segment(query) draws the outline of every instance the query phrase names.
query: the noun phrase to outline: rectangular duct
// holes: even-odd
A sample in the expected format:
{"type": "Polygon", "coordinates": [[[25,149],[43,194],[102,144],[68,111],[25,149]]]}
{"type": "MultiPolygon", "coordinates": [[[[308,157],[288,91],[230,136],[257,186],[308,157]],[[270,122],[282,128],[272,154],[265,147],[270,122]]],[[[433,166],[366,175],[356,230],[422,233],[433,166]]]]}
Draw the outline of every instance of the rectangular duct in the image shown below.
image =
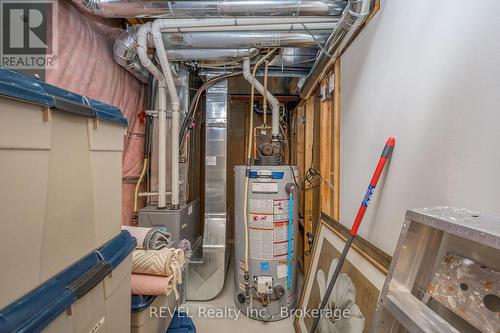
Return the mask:
{"type": "MultiPolygon", "coordinates": [[[[190,263],[188,270],[186,291],[188,300],[209,300],[217,296],[224,286],[227,265],[229,260],[229,248],[227,244],[227,223],[226,200],[227,184],[226,180],[227,168],[227,132],[229,103],[228,98],[228,80],[222,80],[207,88],[206,95],[205,140],[205,185],[203,246],[202,260],[190,263]]],[[[215,75],[207,75],[208,80],[215,75]]]]}

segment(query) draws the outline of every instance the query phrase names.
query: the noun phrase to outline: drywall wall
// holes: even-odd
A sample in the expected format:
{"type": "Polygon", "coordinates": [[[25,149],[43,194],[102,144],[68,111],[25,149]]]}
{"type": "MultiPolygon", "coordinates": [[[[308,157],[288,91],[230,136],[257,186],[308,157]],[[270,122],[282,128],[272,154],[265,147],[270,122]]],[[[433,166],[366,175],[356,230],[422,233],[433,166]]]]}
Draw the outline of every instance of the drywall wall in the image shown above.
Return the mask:
{"type": "Polygon", "coordinates": [[[351,225],[387,137],[393,134],[397,139],[396,148],[386,173],[381,179],[360,231],[361,235],[391,255],[397,242],[407,208],[435,205],[452,205],[500,215],[500,200],[498,194],[500,183],[500,3],[495,0],[467,1],[435,0],[410,1],[385,0],[379,13],[343,55],[341,63],[341,223],[351,225]]]}

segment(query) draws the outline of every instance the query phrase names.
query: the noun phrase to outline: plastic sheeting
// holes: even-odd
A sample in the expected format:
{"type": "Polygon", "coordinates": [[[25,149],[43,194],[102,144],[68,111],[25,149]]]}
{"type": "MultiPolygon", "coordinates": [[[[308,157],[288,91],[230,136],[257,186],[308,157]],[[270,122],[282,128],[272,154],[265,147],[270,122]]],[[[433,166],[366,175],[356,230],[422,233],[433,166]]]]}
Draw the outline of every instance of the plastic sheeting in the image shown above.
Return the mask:
{"type": "MultiPolygon", "coordinates": [[[[46,70],[46,82],[57,86],[118,107],[128,120],[129,124],[127,134],[124,138],[124,150],[122,176],[132,179],[140,174],[143,158],[143,138],[144,126],[137,116],[143,109],[143,103],[145,90],[142,84],[114,61],[112,50],[114,40],[122,30],[119,26],[119,21],[99,18],[87,15],[82,13],[68,2],[63,0],[58,0],[58,40],[59,44],[57,69],[46,70]]],[[[124,183],[122,189],[122,224],[130,226],[132,218],[134,185],[124,183]]]]}

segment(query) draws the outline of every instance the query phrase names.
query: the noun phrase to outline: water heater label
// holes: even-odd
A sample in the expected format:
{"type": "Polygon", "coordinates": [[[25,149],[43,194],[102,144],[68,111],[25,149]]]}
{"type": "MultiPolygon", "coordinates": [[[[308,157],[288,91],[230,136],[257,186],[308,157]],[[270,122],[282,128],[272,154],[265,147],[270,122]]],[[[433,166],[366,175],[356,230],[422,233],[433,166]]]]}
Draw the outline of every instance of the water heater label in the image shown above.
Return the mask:
{"type": "Polygon", "coordinates": [[[252,185],[252,192],[255,193],[278,193],[278,183],[274,182],[253,182],[252,185]]]}
{"type": "Polygon", "coordinates": [[[249,250],[251,259],[272,260],[273,258],[273,229],[259,228],[254,228],[250,227],[249,230],[250,252],[249,250]]]}
{"type": "Polygon", "coordinates": [[[217,164],[217,156],[206,156],[206,165],[209,166],[216,166],[217,164]]]}
{"type": "Polygon", "coordinates": [[[286,264],[278,264],[277,269],[277,277],[280,278],[287,277],[288,275],[288,265],[286,264]]]}
{"type": "Polygon", "coordinates": [[[259,228],[263,228],[272,229],[273,227],[273,215],[269,214],[250,214],[249,223],[250,227],[259,228]]]}
{"type": "Polygon", "coordinates": [[[274,222],[274,241],[275,243],[287,241],[288,236],[287,231],[288,233],[288,222],[274,222]]]}
{"type": "Polygon", "coordinates": [[[272,175],[272,171],[270,170],[257,170],[257,175],[260,176],[270,176],[272,175]]]}
{"type": "Polygon", "coordinates": [[[250,199],[249,206],[249,210],[251,213],[258,214],[273,214],[273,200],[259,199],[250,199]]]}
{"type": "Polygon", "coordinates": [[[275,199],[274,202],[274,208],[273,210],[274,214],[279,215],[283,215],[287,216],[286,219],[287,221],[288,217],[289,209],[289,204],[288,199],[275,199]]]}

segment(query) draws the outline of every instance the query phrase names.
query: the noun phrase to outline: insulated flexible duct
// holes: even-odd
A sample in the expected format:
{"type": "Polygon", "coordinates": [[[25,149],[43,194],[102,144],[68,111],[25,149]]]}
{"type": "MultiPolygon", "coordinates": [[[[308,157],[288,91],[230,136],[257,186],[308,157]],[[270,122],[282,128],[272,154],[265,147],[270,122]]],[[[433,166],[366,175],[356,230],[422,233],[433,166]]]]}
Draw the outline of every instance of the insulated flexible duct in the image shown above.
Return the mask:
{"type": "Polygon", "coordinates": [[[358,26],[362,24],[373,8],[374,0],[349,0],[348,4],[338,24],[328,39],[313,67],[300,88],[300,96],[304,99],[310,97],[316,87],[330,69],[331,64],[337,59],[348,43],[356,31],[358,26]]]}
{"type": "MultiPolygon", "coordinates": [[[[143,83],[148,83],[149,72],[141,63],[137,53],[137,34],[141,26],[137,24],[122,32],[114,43],[113,50],[115,61],[136,77],[143,83]]],[[[170,49],[166,51],[170,61],[198,61],[202,60],[217,61],[237,60],[246,57],[253,57],[258,54],[258,49],[254,48],[244,49],[232,49],[170,49]]],[[[146,46],[153,47],[155,43],[148,37],[146,46]]]]}

